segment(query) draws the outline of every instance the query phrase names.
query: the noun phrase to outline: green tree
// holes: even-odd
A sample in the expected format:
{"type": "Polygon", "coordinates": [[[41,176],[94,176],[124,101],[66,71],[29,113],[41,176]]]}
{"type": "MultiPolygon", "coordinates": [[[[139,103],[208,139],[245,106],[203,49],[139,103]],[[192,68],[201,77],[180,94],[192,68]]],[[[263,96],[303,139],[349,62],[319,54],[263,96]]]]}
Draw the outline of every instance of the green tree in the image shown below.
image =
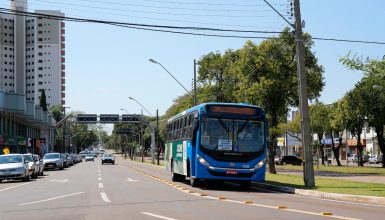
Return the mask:
{"type": "Polygon", "coordinates": [[[59,122],[63,117],[63,113],[61,105],[54,105],[52,106],[51,106],[49,110],[52,116],[56,122],[59,122]]]}
{"type": "Polygon", "coordinates": [[[325,165],[324,156],[325,155],[324,148],[325,144],[321,144],[321,140],[322,140],[324,134],[329,133],[327,132],[331,130],[330,123],[330,109],[322,103],[320,102],[316,102],[316,103],[310,106],[309,109],[311,119],[311,123],[310,126],[313,133],[317,134],[318,139],[319,153],[321,157],[322,163],[322,165],[325,165]]]}
{"type": "Polygon", "coordinates": [[[42,89],[40,97],[40,107],[41,107],[43,111],[47,111],[47,107],[46,98],[45,90],[43,89],[42,89]]]}
{"type": "MultiPolygon", "coordinates": [[[[256,45],[250,41],[246,42],[245,46],[239,51],[239,57],[234,68],[239,80],[239,86],[235,88],[235,94],[238,102],[246,102],[261,106],[266,110],[268,117],[270,133],[269,154],[269,173],[276,173],[275,166],[273,162],[277,143],[278,124],[286,119],[286,116],[290,106],[298,106],[298,82],[296,64],[294,57],[296,52],[294,35],[287,29],[278,37],[263,41],[260,45],[256,45]]],[[[309,99],[313,99],[319,97],[324,85],[322,76],[323,68],[317,64],[317,60],[311,50],[313,43],[310,36],[306,34],[304,35],[305,51],[305,62],[309,99]]]]}
{"type": "Polygon", "coordinates": [[[339,160],[339,152],[342,146],[342,138],[343,132],[347,127],[348,126],[346,120],[346,99],[342,99],[333,104],[333,109],[332,107],[330,122],[331,128],[333,131],[338,133],[339,141],[337,146],[335,146],[334,142],[334,138],[333,140],[333,144],[332,149],[336,159],[337,163],[338,166],[342,166],[339,160]]]}
{"type": "MultiPolygon", "coordinates": [[[[350,53],[343,57],[339,60],[348,68],[354,70],[358,70],[363,72],[364,76],[360,83],[357,87],[361,87],[360,88],[362,107],[364,112],[367,119],[368,125],[374,127],[377,134],[378,143],[380,147],[383,157],[383,161],[385,161],[385,143],[384,136],[385,114],[385,60],[368,59],[363,59],[362,57],[352,56],[351,57],[350,53]]],[[[385,163],[382,163],[382,166],[385,167],[385,163]]]]}
{"type": "Polygon", "coordinates": [[[348,92],[345,97],[346,99],[346,121],[348,130],[357,138],[358,160],[358,165],[363,167],[363,162],[362,158],[363,148],[361,141],[361,134],[365,124],[366,116],[365,107],[362,99],[363,97],[363,87],[361,82],[356,84],[355,88],[348,92]]]}

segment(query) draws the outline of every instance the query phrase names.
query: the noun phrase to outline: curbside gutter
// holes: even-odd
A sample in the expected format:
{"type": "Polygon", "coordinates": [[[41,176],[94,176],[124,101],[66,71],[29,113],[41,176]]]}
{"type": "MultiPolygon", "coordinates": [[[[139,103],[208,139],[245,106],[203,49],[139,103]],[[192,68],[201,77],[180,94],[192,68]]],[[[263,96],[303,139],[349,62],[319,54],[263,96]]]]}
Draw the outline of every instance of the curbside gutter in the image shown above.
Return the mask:
{"type": "Polygon", "coordinates": [[[385,205],[385,197],[365,196],[357,195],[345,194],[331,193],[309,190],[299,189],[288,187],[279,186],[263,183],[254,183],[255,186],[262,188],[290,194],[301,195],[303,196],[319,198],[335,200],[353,202],[370,204],[381,205],[385,205]]]}

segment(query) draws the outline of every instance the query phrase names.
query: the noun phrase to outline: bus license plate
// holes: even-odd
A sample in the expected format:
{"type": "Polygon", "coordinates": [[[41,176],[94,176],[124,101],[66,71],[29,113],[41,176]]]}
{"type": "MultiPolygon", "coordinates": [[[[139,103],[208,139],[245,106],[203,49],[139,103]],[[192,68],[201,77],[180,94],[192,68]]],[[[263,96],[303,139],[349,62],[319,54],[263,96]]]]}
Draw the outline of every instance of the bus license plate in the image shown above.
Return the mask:
{"type": "Polygon", "coordinates": [[[226,174],[236,175],[237,174],[237,170],[226,170],[226,174]]]}

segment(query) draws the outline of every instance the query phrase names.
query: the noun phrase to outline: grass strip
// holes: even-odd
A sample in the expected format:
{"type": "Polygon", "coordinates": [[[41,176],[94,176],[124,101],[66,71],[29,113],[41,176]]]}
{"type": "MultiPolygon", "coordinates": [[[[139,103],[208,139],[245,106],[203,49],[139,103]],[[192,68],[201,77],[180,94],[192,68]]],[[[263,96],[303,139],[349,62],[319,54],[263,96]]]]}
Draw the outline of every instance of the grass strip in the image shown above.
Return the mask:
{"type": "Polygon", "coordinates": [[[357,195],[374,196],[385,197],[385,184],[372,183],[358,182],[331,178],[315,177],[316,187],[311,189],[305,187],[303,181],[303,177],[299,175],[273,174],[266,173],[266,183],[274,185],[283,186],[301,189],[318,190],[318,191],[334,193],[348,194],[357,195]]]}

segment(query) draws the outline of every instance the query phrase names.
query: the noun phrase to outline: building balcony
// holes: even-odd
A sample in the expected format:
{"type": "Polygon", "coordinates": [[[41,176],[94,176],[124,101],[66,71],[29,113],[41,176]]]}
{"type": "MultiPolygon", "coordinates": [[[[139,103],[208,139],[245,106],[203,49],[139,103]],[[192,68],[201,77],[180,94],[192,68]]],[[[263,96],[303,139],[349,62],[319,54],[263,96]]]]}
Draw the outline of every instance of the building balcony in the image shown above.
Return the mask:
{"type": "Polygon", "coordinates": [[[64,99],[65,97],[65,93],[62,92],[61,94],[61,98],[64,99]]]}
{"type": "Polygon", "coordinates": [[[63,50],[61,50],[61,55],[64,56],[65,55],[65,51],[63,50]]]}
{"type": "Polygon", "coordinates": [[[64,35],[65,33],[65,29],[61,29],[61,34],[64,35]]]}
{"type": "Polygon", "coordinates": [[[61,59],[62,64],[63,63],[65,63],[65,58],[63,56],[61,59]]]}
{"type": "Polygon", "coordinates": [[[62,100],[61,103],[63,107],[65,104],[65,100],[62,100]]]}
{"type": "Polygon", "coordinates": [[[65,79],[62,78],[61,81],[62,84],[65,85],[65,79]]]}
{"type": "Polygon", "coordinates": [[[61,27],[64,28],[65,26],[65,22],[63,20],[61,23],[61,27]]]}
{"type": "Polygon", "coordinates": [[[65,86],[62,85],[61,88],[62,92],[65,91],[65,86]]]}
{"type": "Polygon", "coordinates": [[[61,66],[61,70],[65,70],[65,65],[63,63],[61,66]]]}
{"type": "Polygon", "coordinates": [[[65,72],[63,70],[61,73],[61,77],[64,78],[65,78],[65,72]]]}
{"type": "Polygon", "coordinates": [[[61,49],[63,50],[65,47],[65,43],[61,43],[61,49]]]}
{"type": "Polygon", "coordinates": [[[64,42],[65,42],[65,37],[63,36],[61,36],[61,41],[64,42]]]}

